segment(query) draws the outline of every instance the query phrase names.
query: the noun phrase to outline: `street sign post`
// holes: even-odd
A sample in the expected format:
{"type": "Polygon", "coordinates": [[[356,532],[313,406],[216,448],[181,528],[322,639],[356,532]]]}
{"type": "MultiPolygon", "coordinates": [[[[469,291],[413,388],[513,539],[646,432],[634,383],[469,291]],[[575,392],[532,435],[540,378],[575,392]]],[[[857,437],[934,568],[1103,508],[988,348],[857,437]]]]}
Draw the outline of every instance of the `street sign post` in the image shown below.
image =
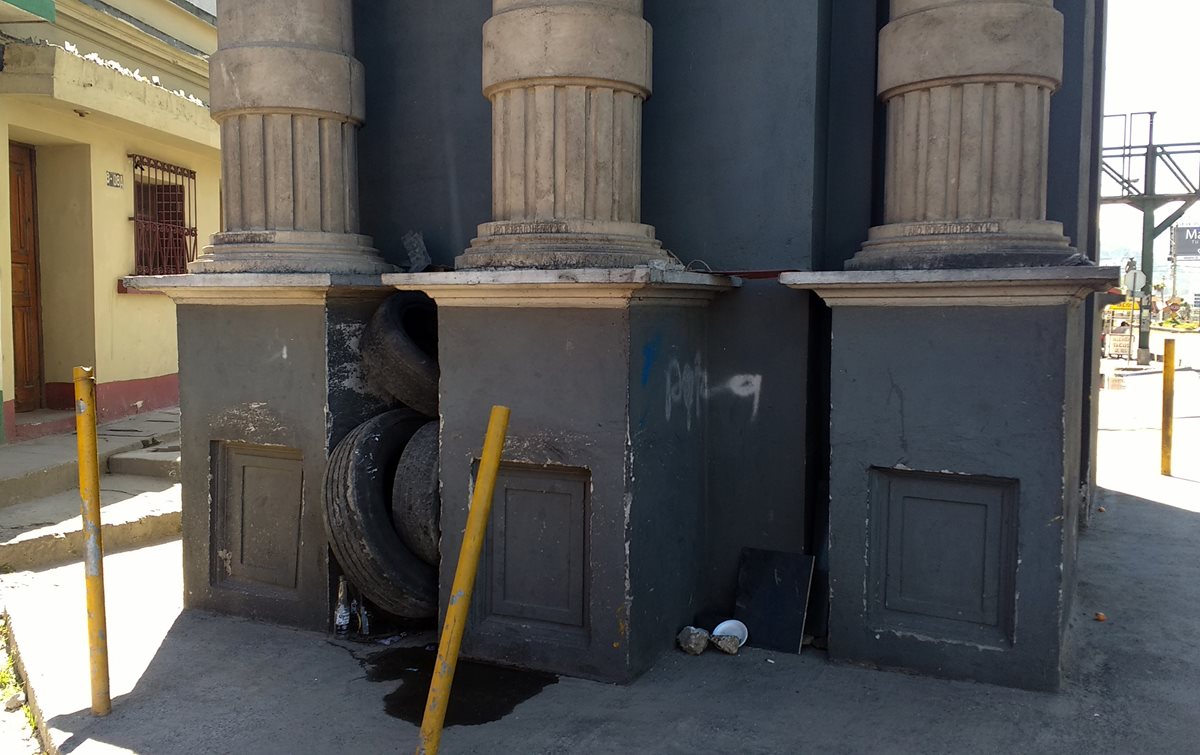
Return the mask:
{"type": "Polygon", "coordinates": [[[1142,290],[1146,282],[1146,278],[1145,274],[1138,270],[1132,270],[1124,274],[1123,281],[1124,285],[1131,295],[1140,298],[1142,294],[1142,290]]]}

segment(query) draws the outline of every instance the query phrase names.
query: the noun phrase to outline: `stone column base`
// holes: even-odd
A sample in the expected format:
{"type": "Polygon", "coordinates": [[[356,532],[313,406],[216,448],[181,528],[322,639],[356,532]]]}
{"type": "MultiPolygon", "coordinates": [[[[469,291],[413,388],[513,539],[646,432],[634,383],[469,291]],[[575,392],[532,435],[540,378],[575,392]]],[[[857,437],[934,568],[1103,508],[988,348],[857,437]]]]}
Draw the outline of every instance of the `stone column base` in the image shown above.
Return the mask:
{"type": "Polygon", "coordinates": [[[829,653],[836,660],[1050,691],[1060,686],[1075,579],[1075,544],[1080,503],[1085,297],[1116,282],[1118,269],[1070,267],[1058,269],[784,274],[782,283],[815,292],[833,307],[829,555],[830,583],[829,653]]]}
{"type": "Polygon", "coordinates": [[[264,230],[226,232],[213,235],[212,242],[195,261],[189,264],[189,272],[198,274],[209,273],[327,273],[337,275],[369,275],[396,271],[396,267],[385,262],[371,245],[372,239],[366,235],[301,231],[264,230]]]}
{"type": "Polygon", "coordinates": [[[242,275],[227,274],[127,278],[128,287],[164,292],[176,300],[179,331],[183,510],[182,514],[185,606],[327,632],[332,618],[331,564],[323,520],[322,481],[329,452],[353,427],[389,407],[363,389],[356,341],[381,300],[395,291],[379,285],[379,279],[338,281],[326,275],[242,275]]]}
{"type": "Polygon", "coordinates": [[[706,476],[701,393],[706,352],[705,303],[736,283],[724,277],[640,268],[636,270],[477,271],[384,276],[398,288],[423,290],[438,302],[442,408],[440,462],[442,493],[440,594],[443,613],[448,600],[490,406],[502,403],[513,410],[463,649],[465,656],[494,663],[614,682],[631,681],[672,645],[679,628],[693,621],[701,571],[702,508],[706,476]]]}
{"type": "Polygon", "coordinates": [[[1020,267],[1038,267],[1089,264],[1085,257],[1078,254],[1063,234],[1061,223],[1050,221],[1002,219],[998,220],[936,221],[892,224],[873,227],[861,251],[846,264],[846,270],[937,269],[978,269],[1020,267]]]}
{"type": "Polygon", "coordinates": [[[550,221],[498,221],[479,225],[479,236],[472,241],[471,248],[456,259],[456,269],[518,268],[559,269],[631,268],[651,264],[660,267],[682,269],[682,265],[655,239],[653,226],[631,223],[576,220],[550,221]]]}

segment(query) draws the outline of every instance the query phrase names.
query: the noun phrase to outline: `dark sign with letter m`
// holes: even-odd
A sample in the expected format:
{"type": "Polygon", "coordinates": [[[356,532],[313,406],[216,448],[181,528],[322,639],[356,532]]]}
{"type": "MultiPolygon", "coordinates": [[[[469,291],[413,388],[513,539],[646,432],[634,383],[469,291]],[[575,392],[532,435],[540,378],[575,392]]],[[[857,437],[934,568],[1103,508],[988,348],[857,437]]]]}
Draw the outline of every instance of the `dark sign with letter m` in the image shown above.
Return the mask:
{"type": "Polygon", "coordinates": [[[1177,226],[1172,228],[1174,252],[1177,259],[1200,260],[1200,226],[1177,226]]]}

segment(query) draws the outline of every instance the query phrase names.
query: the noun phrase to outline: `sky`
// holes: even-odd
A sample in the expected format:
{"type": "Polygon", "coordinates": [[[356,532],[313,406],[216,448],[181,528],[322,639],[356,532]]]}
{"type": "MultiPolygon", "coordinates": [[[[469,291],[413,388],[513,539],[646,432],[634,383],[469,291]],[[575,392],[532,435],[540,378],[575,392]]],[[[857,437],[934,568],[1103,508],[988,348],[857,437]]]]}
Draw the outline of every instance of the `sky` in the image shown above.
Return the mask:
{"type": "MultiPolygon", "coordinates": [[[[1109,115],[1155,110],[1155,142],[1160,143],[1200,142],[1200,60],[1191,33],[1200,27],[1200,0],[1108,0],[1104,112],[1109,115]]],[[[1137,210],[1123,205],[1109,205],[1101,209],[1101,258],[1104,263],[1116,264],[1129,255],[1140,257],[1141,235],[1141,215],[1137,210]]],[[[1180,290],[1200,293],[1200,267],[1180,265],[1180,290]]],[[[1155,281],[1162,280],[1167,273],[1168,233],[1164,233],[1156,244],[1155,281]]],[[[1106,144],[1120,141],[1121,129],[1110,118],[1105,137],[1106,144]]],[[[1200,225],[1200,205],[1196,205],[1181,221],[1181,225],[1200,225]]],[[[1200,180],[1200,157],[1184,167],[1194,181],[1200,180]]],[[[1171,212],[1174,205],[1159,209],[1159,220],[1171,212]]],[[[1144,133],[1135,143],[1144,143],[1144,133]]]]}

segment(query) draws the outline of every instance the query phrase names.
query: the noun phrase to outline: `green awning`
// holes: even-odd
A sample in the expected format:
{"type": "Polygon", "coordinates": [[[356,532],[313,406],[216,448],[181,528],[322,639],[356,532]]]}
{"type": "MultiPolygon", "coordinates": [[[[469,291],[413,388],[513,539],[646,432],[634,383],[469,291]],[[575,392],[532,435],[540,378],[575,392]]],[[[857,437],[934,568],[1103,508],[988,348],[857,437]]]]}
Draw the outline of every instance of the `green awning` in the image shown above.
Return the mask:
{"type": "Polygon", "coordinates": [[[8,22],[55,21],[56,15],[54,0],[0,0],[0,23],[8,22]]]}

